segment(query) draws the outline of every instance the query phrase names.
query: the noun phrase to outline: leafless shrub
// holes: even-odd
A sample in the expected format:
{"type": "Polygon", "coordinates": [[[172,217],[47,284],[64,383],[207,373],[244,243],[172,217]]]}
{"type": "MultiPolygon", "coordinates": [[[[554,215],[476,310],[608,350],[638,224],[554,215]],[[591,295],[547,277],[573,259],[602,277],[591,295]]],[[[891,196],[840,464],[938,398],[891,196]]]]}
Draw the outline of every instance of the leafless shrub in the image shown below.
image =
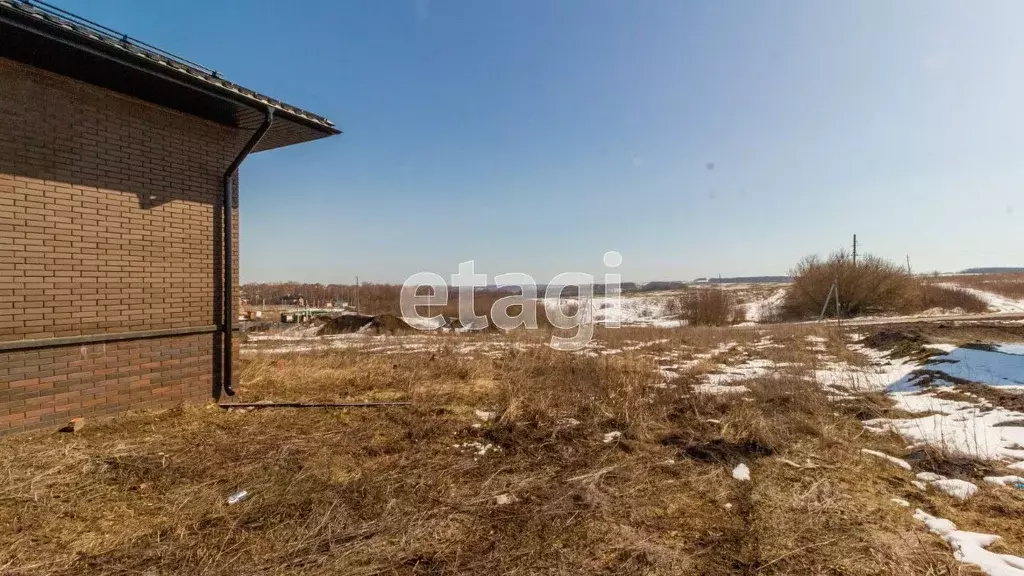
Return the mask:
{"type": "Polygon", "coordinates": [[[814,255],[805,258],[792,270],[793,282],[782,307],[784,316],[791,318],[805,318],[818,316],[823,310],[827,317],[841,316],[846,317],[877,313],[913,313],[932,308],[961,308],[966,311],[981,312],[988,308],[983,301],[965,291],[946,288],[925,282],[911,275],[899,265],[872,255],[863,256],[854,264],[850,254],[838,250],[825,261],[814,255]],[[838,289],[838,306],[835,293],[828,299],[834,282],[838,289]]]}
{"type": "Polygon", "coordinates": [[[745,318],[745,312],[743,308],[737,307],[734,297],[726,291],[718,288],[703,288],[690,291],[679,298],[679,306],[682,312],[682,317],[692,325],[711,326],[722,326],[741,321],[740,312],[745,318]]]}
{"type": "Polygon", "coordinates": [[[732,323],[741,323],[747,321],[747,316],[746,307],[742,305],[734,305],[732,309],[732,317],[731,319],[732,323]]]}
{"type": "MultiPolygon", "coordinates": [[[[828,298],[834,282],[838,285],[839,301],[838,313],[846,317],[869,313],[900,311],[910,309],[915,296],[916,281],[902,268],[881,258],[868,255],[863,257],[854,265],[851,256],[845,251],[834,252],[826,261],[815,255],[805,257],[792,271],[793,281],[783,306],[787,315],[794,317],[808,317],[820,314],[828,298]]],[[[824,314],[835,317],[837,310],[834,297],[824,314]]]]}

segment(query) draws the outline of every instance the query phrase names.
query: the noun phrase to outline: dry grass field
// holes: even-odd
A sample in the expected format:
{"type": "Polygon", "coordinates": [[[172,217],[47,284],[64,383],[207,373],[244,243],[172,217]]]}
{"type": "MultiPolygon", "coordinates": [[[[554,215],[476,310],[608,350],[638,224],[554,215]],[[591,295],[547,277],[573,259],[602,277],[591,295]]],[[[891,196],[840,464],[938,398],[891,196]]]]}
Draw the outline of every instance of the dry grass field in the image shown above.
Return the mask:
{"type": "Polygon", "coordinates": [[[1004,297],[1019,300],[1024,300],[1024,273],[1001,273],[999,274],[979,274],[937,277],[934,281],[953,284],[960,286],[997,294],[1004,297]]]}
{"type": "MultiPolygon", "coordinates": [[[[378,408],[268,408],[251,410],[191,407],[88,423],[80,433],[38,432],[0,439],[0,574],[672,574],[973,574],[977,568],[956,561],[948,545],[912,516],[915,507],[954,521],[963,529],[1002,535],[989,551],[1024,555],[1024,491],[985,487],[967,502],[912,486],[913,473],[860,451],[865,448],[900,457],[911,453],[900,435],[867,433],[860,420],[901,415],[891,400],[880,392],[823,386],[816,373],[830,363],[858,370],[871,362],[846,332],[820,326],[779,326],[758,330],[706,328],[600,330],[594,346],[578,354],[549,350],[540,333],[352,337],[353,345],[286,353],[253,350],[244,357],[238,401],[409,401],[409,406],[378,408]],[[227,496],[244,488],[249,499],[229,506],[227,496]],[[749,468],[750,481],[733,478],[740,464],[749,468]]],[[[997,467],[969,468],[941,450],[930,450],[914,472],[929,468],[967,479],[997,467]]],[[[933,339],[1016,338],[1019,330],[929,333],[933,339]]]]}

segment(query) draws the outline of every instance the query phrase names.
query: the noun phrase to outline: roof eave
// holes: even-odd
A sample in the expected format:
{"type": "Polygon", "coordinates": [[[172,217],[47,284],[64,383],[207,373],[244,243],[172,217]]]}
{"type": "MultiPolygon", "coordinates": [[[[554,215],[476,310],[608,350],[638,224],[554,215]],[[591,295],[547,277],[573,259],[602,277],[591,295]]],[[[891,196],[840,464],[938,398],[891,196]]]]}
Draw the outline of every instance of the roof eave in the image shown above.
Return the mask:
{"type": "Polygon", "coordinates": [[[108,34],[79,25],[29,5],[0,0],[0,28],[8,29],[0,35],[0,55],[135,97],[238,128],[251,129],[258,125],[268,107],[273,108],[279,120],[255,152],[323,138],[342,133],[329,120],[224,80],[215,72],[200,69],[196,65],[148,50],[128,41],[116,41],[108,34]]]}

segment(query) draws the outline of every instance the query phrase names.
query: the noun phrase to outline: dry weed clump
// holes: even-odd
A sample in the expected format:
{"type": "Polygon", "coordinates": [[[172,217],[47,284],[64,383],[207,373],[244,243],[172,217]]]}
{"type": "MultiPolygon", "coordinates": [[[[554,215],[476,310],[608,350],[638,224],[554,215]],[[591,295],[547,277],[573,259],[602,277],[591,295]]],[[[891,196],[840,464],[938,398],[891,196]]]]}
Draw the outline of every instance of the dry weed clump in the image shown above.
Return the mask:
{"type": "Polygon", "coordinates": [[[679,297],[678,307],[682,318],[688,321],[689,325],[700,326],[722,326],[745,321],[745,309],[737,306],[735,297],[727,291],[719,288],[700,288],[702,289],[689,290],[679,297]]]}
{"type": "Polygon", "coordinates": [[[530,352],[513,351],[497,361],[495,368],[503,376],[497,384],[499,423],[517,429],[525,427],[552,430],[573,421],[596,429],[619,432],[630,438],[646,437],[658,410],[664,409],[664,404],[656,401],[659,381],[651,359],[636,359],[624,360],[615,356],[593,357],[563,353],[544,348],[530,352]]]}

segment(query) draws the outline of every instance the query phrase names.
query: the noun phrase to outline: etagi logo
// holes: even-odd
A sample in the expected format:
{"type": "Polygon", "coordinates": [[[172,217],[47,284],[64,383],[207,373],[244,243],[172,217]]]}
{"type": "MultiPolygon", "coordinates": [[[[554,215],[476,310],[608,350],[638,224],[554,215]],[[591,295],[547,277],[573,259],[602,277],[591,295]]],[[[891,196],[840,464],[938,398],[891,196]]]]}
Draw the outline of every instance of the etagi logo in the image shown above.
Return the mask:
{"type": "MultiPolygon", "coordinates": [[[[401,312],[405,320],[416,329],[431,330],[445,324],[445,319],[439,314],[427,316],[420,315],[420,308],[439,309],[447,305],[450,287],[457,288],[458,319],[461,325],[470,330],[482,330],[492,325],[507,332],[518,328],[538,329],[538,308],[542,309],[549,323],[557,329],[576,331],[570,336],[552,334],[549,345],[553,348],[571,351],[583,349],[592,339],[594,331],[593,305],[594,275],[581,272],[565,272],[557,274],[546,284],[543,299],[538,299],[538,285],[530,274],[515,272],[495,275],[493,285],[500,289],[518,289],[518,293],[499,298],[492,304],[489,315],[477,316],[475,306],[475,289],[490,286],[487,274],[475,272],[475,261],[469,260],[458,264],[458,273],[452,274],[450,285],[438,274],[431,272],[419,272],[409,277],[402,285],[400,300],[401,312]],[[564,306],[569,301],[562,296],[568,290],[575,295],[575,306],[564,306]]],[[[608,272],[603,275],[604,299],[612,307],[619,309],[621,301],[621,274],[608,272]]],[[[605,267],[613,269],[622,265],[622,255],[616,251],[609,251],[602,256],[605,267]]],[[[601,322],[605,327],[618,328],[620,322],[613,320],[601,322]]]]}

